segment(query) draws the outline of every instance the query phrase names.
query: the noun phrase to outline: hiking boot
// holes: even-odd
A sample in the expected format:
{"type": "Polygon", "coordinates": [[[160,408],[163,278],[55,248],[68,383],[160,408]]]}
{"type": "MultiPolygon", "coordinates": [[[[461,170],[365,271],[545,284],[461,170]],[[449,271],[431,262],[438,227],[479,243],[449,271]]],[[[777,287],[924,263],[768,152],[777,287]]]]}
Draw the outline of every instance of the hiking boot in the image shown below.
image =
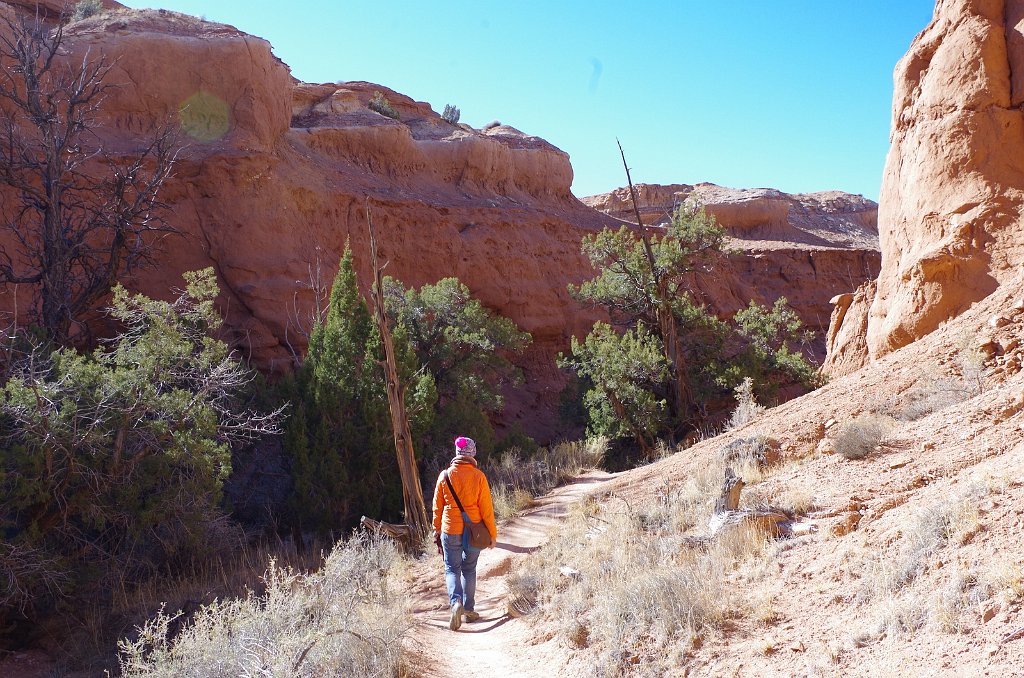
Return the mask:
{"type": "Polygon", "coordinates": [[[480,614],[474,611],[464,611],[464,618],[466,622],[477,622],[480,618],[480,614]]]}
{"type": "Polygon", "coordinates": [[[463,606],[461,600],[452,605],[451,610],[450,622],[449,626],[452,631],[457,631],[460,627],[462,622],[463,606]]]}

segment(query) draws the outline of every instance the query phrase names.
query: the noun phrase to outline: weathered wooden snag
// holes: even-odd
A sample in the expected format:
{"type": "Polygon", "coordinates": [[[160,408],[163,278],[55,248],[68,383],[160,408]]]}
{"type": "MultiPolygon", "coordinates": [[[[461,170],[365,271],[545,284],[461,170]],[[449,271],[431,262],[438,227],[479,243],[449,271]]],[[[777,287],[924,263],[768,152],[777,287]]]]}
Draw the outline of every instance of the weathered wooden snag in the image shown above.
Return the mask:
{"type": "Polygon", "coordinates": [[[779,508],[770,506],[744,509],[739,508],[740,495],[745,483],[731,468],[727,468],[721,492],[715,506],[714,512],[709,521],[709,530],[712,537],[717,537],[726,530],[742,526],[755,529],[771,538],[784,538],[813,531],[813,526],[798,522],[794,514],[779,508]]]}

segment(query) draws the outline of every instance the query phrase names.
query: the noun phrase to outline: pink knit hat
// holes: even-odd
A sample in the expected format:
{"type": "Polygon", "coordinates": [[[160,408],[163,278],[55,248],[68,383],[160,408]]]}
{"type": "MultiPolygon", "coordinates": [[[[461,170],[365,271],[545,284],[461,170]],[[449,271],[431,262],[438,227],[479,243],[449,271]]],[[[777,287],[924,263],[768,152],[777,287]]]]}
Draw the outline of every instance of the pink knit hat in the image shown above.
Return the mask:
{"type": "Polygon", "coordinates": [[[454,442],[455,448],[455,452],[457,455],[475,457],[477,451],[475,442],[471,438],[461,436],[456,438],[454,442]]]}

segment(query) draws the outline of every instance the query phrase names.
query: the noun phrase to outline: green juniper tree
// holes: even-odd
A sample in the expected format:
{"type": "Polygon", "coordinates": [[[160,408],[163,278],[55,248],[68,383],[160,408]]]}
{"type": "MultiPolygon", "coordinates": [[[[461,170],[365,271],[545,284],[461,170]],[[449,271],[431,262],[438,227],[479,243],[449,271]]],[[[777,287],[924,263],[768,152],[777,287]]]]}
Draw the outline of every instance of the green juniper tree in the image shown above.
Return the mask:
{"type": "Polygon", "coordinates": [[[385,294],[389,316],[406,331],[417,360],[436,386],[438,400],[435,421],[422,442],[429,449],[442,450],[447,455],[451,437],[466,431],[474,431],[479,448],[485,452],[494,448],[494,434],[488,416],[501,410],[502,402],[501,389],[505,384],[518,382],[521,378],[519,371],[509,360],[510,355],[522,352],[531,340],[530,335],[520,330],[514,322],[491,311],[471,295],[470,290],[456,278],[445,278],[432,285],[409,289],[391,278],[385,278],[385,294]]]}
{"type": "MultiPolygon", "coordinates": [[[[284,396],[294,403],[295,411],[285,432],[285,448],[291,460],[294,487],[290,504],[291,520],[301,529],[326,535],[350,527],[364,514],[398,521],[403,504],[385,387],[381,338],[358,287],[351,250],[346,246],[331,292],[328,310],[324,322],[313,327],[305,360],[291,383],[282,387],[284,396]]],[[[415,432],[422,432],[431,422],[436,394],[430,374],[417,371],[416,359],[407,336],[400,328],[393,337],[407,394],[411,423],[415,432]]]]}
{"type": "MultiPolygon", "coordinates": [[[[622,327],[642,326],[660,346],[669,371],[661,396],[667,410],[665,423],[669,431],[678,432],[692,422],[695,415],[695,401],[690,372],[702,366],[691,366],[687,358],[687,324],[698,324],[702,314],[691,294],[694,273],[709,271],[717,255],[721,255],[725,233],[704,210],[681,208],[674,215],[670,224],[653,235],[644,232],[639,239],[634,230],[624,226],[617,230],[606,229],[583,240],[582,250],[599,275],[579,286],[571,286],[570,291],[577,299],[605,307],[615,325],[622,327]]],[[[594,384],[610,398],[611,384],[594,384]]],[[[646,441],[638,437],[637,442],[647,451],[646,441]]]]}
{"type": "Polygon", "coordinates": [[[10,608],[96,586],[100,580],[137,574],[206,552],[208,528],[218,522],[221,487],[231,468],[230,443],[275,432],[281,411],[263,415],[247,409],[240,397],[253,375],[232,356],[228,345],[212,336],[222,322],[213,305],[218,291],[213,269],[185,274],[186,288],[174,302],[164,302],[130,294],[121,286],[114,288],[111,315],[125,327],[121,334],[86,356],[70,348],[31,348],[13,362],[12,373],[2,391],[0,428],[4,435],[0,458],[0,531],[0,621],[10,608]]]}
{"type": "Polygon", "coordinates": [[[591,386],[584,399],[588,407],[591,433],[633,438],[645,454],[651,454],[654,439],[666,434],[672,439],[700,425],[709,415],[707,403],[723,397],[746,376],[753,376],[762,395],[772,391],[775,380],[809,383],[814,372],[799,353],[792,350],[800,322],[782,299],[769,311],[754,303],[739,313],[733,326],[712,314],[695,297],[693,283],[697,274],[710,273],[724,253],[725,232],[703,209],[685,205],[677,210],[668,226],[637,232],[631,228],[607,229],[583,239],[582,250],[598,273],[594,278],[569,289],[576,299],[605,308],[618,331],[600,322],[584,342],[572,341],[572,358],[561,357],[560,364],[573,370],[591,386]]]}

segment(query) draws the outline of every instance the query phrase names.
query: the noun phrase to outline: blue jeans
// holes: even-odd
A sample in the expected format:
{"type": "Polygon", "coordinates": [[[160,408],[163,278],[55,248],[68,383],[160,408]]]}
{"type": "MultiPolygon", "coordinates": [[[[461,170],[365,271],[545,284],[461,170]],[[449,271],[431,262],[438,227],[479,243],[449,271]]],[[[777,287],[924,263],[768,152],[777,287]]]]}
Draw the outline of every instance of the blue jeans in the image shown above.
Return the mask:
{"type": "Polygon", "coordinates": [[[463,549],[463,535],[442,533],[441,537],[445,568],[445,576],[450,605],[454,605],[457,601],[462,601],[464,609],[473,612],[475,605],[476,575],[477,561],[481,550],[469,547],[463,549]]]}

